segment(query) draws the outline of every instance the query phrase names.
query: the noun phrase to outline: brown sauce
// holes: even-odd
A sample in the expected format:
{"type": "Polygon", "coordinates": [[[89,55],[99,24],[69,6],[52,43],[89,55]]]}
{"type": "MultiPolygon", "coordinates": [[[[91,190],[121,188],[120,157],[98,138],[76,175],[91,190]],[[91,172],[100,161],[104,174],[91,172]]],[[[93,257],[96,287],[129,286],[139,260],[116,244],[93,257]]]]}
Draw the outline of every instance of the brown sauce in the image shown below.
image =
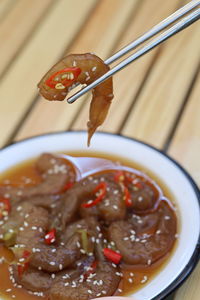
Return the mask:
{"type": "MultiPolygon", "coordinates": [[[[123,290],[122,293],[118,291],[114,295],[122,296],[129,295],[136,291],[152,280],[166,265],[169,261],[176,247],[177,241],[170,252],[153,264],[145,267],[135,266],[127,270],[123,270],[123,277],[118,288],[123,290]]],[[[0,175],[0,184],[11,183],[15,186],[30,186],[39,183],[41,179],[36,170],[34,164],[35,160],[30,160],[12,168],[0,175]]],[[[15,288],[10,280],[8,268],[8,263],[0,263],[0,295],[3,299],[30,300],[38,299],[38,296],[32,295],[23,288],[15,288]]],[[[168,198],[175,207],[175,200],[172,194],[164,183],[151,172],[144,167],[123,158],[110,156],[99,153],[84,153],[75,152],[66,154],[81,157],[88,156],[105,158],[114,161],[119,161],[123,165],[139,170],[145,173],[157,183],[163,192],[164,196],[168,198]]],[[[12,261],[12,253],[2,245],[0,243],[0,259],[4,257],[8,261],[12,261]]],[[[48,299],[48,297],[43,297],[43,299],[48,299]]]]}

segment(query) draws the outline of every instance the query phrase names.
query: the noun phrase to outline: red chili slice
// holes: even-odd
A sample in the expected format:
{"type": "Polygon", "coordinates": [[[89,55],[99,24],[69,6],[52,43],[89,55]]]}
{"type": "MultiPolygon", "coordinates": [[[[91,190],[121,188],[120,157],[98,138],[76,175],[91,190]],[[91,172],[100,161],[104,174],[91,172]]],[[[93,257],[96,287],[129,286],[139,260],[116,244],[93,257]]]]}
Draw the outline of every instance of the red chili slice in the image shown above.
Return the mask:
{"type": "Polygon", "coordinates": [[[29,267],[29,263],[28,262],[22,265],[18,265],[18,269],[17,267],[18,271],[18,274],[20,278],[21,278],[24,272],[27,271],[28,267],[29,267]]]}
{"type": "Polygon", "coordinates": [[[111,249],[107,248],[104,248],[103,251],[105,257],[109,260],[116,264],[119,264],[122,258],[122,255],[121,254],[116,252],[111,249]]]}
{"type": "Polygon", "coordinates": [[[124,197],[126,205],[127,206],[131,206],[132,204],[131,199],[131,195],[127,187],[127,185],[131,183],[132,184],[139,189],[142,189],[143,187],[141,183],[139,182],[135,182],[134,184],[134,179],[127,174],[122,171],[117,171],[114,177],[114,179],[116,182],[121,184],[123,188],[124,192],[124,197]]]}
{"type": "Polygon", "coordinates": [[[61,193],[63,193],[71,188],[73,188],[71,187],[75,184],[72,182],[68,182],[68,184],[67,182],[63,188],[62,187],[61,193]]]}
{"type": "Polygon", "coordinates": [[[51,88],[55,88],[56,86],[56,84],[60,83],[64,86],[66,87],[71,85],[73,81],[74,82],[77,79],[81,72],[81,69],[77,67],[71,67],[69,68],[65,68],[61,70],[56,72],[49,77],[45,82],[45,84],[51,88]],[[73,79],[67,79],[69,78],[62,75],[66,75],[70,73],[74,74],[73,75],[73,79]],[[57,76],[58,78],[58,80],[54,80],[56,79],[57,76]],[[59,76],[60,74],[61,76],[59,76]],[[63,78],[61,77],[63,76],[63,78]]]}
{"type": "Polygon", "coordinates": [[[93,201],[89,203],[84,203],[83,202],[82,207],[87,208],[94,206],[100,202],[101,201],[102,201],[105,196],[106,192],[107,184],[104,182],[102,182],[98,185],[97,185],[93,192],[94,193],[100,192],[100,193],[97,198],[93,201]]]}
{"type": "Polygon", "coordinates": [[[31,254],[32,253],[26,250],[23,252],[22,259],[23,257],[26,261],[24,263],[17,266],[18,274],[19,277],[21,278],[24,272],[28,269],[29,265],[28,257],[29,258],[31,254]]]}
{"type": "Polygon", "coordinates": [[[56,229],[52,229],[52,230],[48,232],[45,236],[45,242],[48,246],[49,245],[55,242],[56,238],[56,229]]]}
{"type": "Polygon", "coordinates": [[[32,253],[27,250],[26,249],[23,253],[23,256],[22,257],[26,259],[29,258],[29,257],[31,254],[32,253]]]}
{"type": "Polygon", "coordinates": [[[125,185],[124,188],[124,198],[126,206],[128,207],[132,206],[131,196],[129,191],[127,187],[125,185]]]}
{"type": "Polygon", "coordinates": [[[7,215],[9,215],[7,214],[11,211],[11,207],[10,200],[6,198],[0,198],[0,219],[7,215]]]}

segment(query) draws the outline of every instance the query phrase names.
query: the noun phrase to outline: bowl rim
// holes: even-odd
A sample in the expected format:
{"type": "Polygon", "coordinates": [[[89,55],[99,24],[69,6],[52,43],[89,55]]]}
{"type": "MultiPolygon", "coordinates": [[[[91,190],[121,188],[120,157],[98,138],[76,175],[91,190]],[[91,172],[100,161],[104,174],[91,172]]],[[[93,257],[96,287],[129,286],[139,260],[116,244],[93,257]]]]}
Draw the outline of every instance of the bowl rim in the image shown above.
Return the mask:
{"type": "MultiPolygon", "coordinates": [[[[198,240],[194,249],[193,253],[188,262],[188,263],[182,271],[171,284],[164,289],[164,290],[150,300],[159,300],[163,299],[168,296],[176,290],[182,285],[192,272],[197,265],[200,259],[200,231],[198,240]]],[[[187,170],[172,157],[156,147],[141,140],[123,135],[118,133],[112,133],[103,131],[99,131],[94,134],[102,135],[100,134],[115,136],[141,144],[151,149],[160,154],[166,158],[171,162],[183,173],[190,184],[196,196],[197,203],[199,208],[200,213],[200,190],[192,177],[187,170]]],[[[22,143],[27,142],[34,139],[41,138],[45,136],[60,135],[58,134],[73,133],[73,134],[80,133],[86,133],[86,130],[70,130],[64,131],[60,131],[52,132],[41,134],[36,135],[25,138],[18,141],[11,142],[0,148],[0,155],[3,150],[18,144],[22,143]]]]}

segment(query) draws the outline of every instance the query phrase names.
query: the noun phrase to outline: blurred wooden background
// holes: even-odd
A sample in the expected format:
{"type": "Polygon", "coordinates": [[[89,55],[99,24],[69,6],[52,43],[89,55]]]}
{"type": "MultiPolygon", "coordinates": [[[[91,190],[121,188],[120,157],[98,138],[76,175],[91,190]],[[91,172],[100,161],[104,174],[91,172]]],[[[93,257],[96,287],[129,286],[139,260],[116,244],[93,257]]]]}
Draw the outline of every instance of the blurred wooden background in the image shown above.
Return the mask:
{"type": "MultiPolygon", "coordinates": [[[[88,117],[89,95],[85,96],[72,105],[47,102],[38,95],[36,85],[48,68],[66,53],[76,53],[93,52],[105,59],[180,7],[190,1],[169,0],[33,0],[0,0],[0,126],[1,130],[0,139],[0,148],[12,142],[31,136],[54,131],[85,129],[88,117]]],[[[115,97],[108,117],[101,130],[121,134],[147,142],[168,153],[185,167],[191,174],[198,184],[200,184],[200,73],[200,24],[198,22],[151,52],[115,76],[114,81],[115,97]]],[[[200,290],[200,265],[173,297],[176,300],[199,300],[200,290]]]]}

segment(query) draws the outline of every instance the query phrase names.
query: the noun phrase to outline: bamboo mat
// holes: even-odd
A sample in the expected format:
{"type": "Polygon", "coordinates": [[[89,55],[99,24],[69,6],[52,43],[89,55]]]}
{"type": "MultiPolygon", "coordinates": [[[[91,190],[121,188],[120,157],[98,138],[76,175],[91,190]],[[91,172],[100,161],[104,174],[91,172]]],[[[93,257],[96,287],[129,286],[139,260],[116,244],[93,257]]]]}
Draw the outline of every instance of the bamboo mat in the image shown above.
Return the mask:
{"type": "MultiPolygon", "coordinates": [[[[86,129],[86,122],[88,118],[89,96],[84,96],[71,106],[64,103],[50,103],[40,97],[36,88],[36,84],[50,66],[66,53],[76,53],[93,52],[105,59],[188,1],[172,0],[61,0],[0,0],[0,62],[0,147],[27,137],[39,134],[61,130],[69,130],[86,129]]],[[[101,130],[121,134],[139,139],[157,147],[168,153],[185,167],[191,174],[198,184],[200,184],[200,71],[200,26],[198,22],[137,61],[114,77],[114,85],[115,97],[108,117],[101,130]]],[[[174,295],[174,300],[199,300],[200,290],[200,264],[190,277],[174,295]]]]}

